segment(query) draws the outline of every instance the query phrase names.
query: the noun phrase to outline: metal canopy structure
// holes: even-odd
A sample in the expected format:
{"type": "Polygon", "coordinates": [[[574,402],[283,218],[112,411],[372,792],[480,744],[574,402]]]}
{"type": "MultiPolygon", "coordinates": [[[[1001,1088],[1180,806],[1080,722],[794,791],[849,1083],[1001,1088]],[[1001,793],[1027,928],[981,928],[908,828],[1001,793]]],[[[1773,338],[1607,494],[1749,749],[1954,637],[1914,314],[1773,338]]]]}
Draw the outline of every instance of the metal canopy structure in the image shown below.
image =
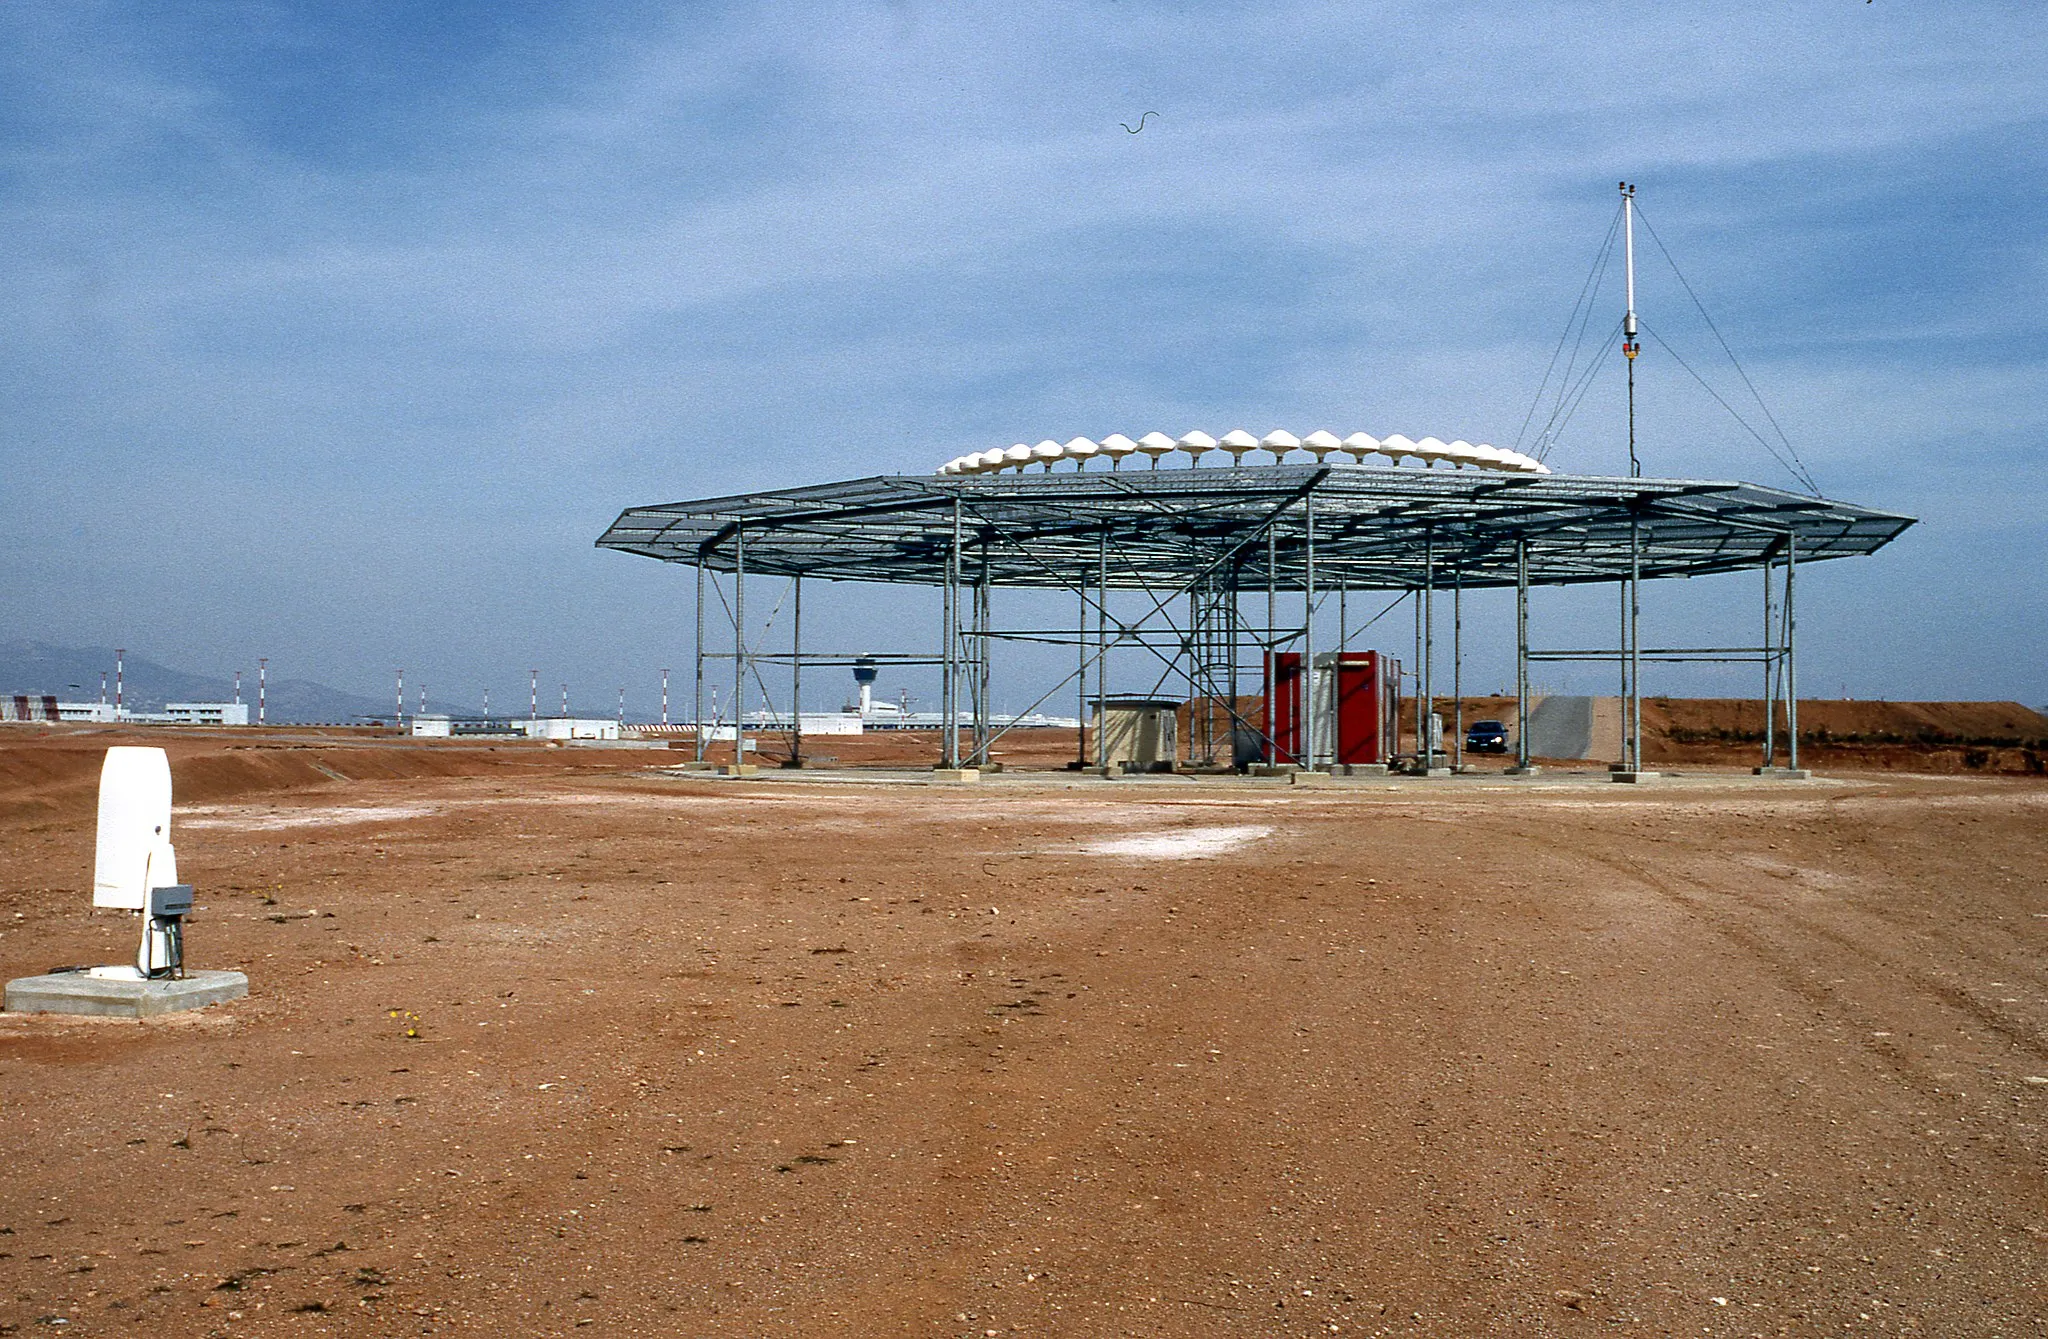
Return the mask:
{"type": "MultiPolygon", "coordinates": [[[[803,579],[937,586],[941,592],[941,763],[959,766],[961,723],[972,718],[972,762],[989,760],[992,645],[1006,639],[1076,645],[1076,668],[1044,698],[1072,683],[1084,720],[1091,694],[1101,720],[1112,649],[1130,648],[1161,663],[1158,686],[1179,679],[1190,701],[1226,702],[1233,727],[1257,732],[1269,763],[1284,762],[1273,728],[1246,721],[1234,705],[1247,658],[1270,677],[1274,654],[1300,655],[1309,666],[1331,638],[1317,627],[1318,604],[1338,593],[1337,651],[1349,644],[1342,596],[1353,590],[1398,591],[1413,597],[1416,613],[1417,767],[1434,775],[1440,755],[1422,721],[1434,718],[1434,601],[1448,589],[1454,617],[1452,699],[1460,704],[1460,599],[1467,588],[1514,587],[1518,721],[1529,720],[1532,660],[1616,662],[1624,708],[1622,780],[1641,774],[1640,662],[1695,660],[1756,662],[1764,671],[1764,769],[1775,769],[1775,701],[1785,706],[1790,768],[1798,770],[1795,572],[1801,563],[1874,553],[1914,523],[1912,518],[1747,483],[1376,467],[1323,461],[1306,464],[1060,472],[881,477],[625,510],[596,543],[697,569],[696,723],[703,759],[705,662],[705,626],[707,577],[732,574],[734,758],[746,752],[744,710],[750,678],[767,698],[760,663],[791,666],[792,759],[800,758],[803,579]],[[1749,571],[1763,575],[1762,644],[1643,648],[1638,632],[1642,580],[1749,571]],[[1535,650],[1528,639],[1532,585],[1618,584],[1622,602],[1618,647],[1535,650]],[[747,576],[790,577],[797,597],[790,652],[766,652],[746,639],[747,576]],[[1068,590],[1079,596],[1078,620],[1066,630],[996,628],[989,593],[1001,588],[1068,590]],[[1112,615],[1110,592],[1142,592],[1144,609],[1112,615]],[[1279,594],[1300,595],[1300,623],[1279,618],[1279,594]],[[1243,596],[1264,590],[1265,618],[1247,617],[1243,596]]],[[[1310,711],[1298,762],[1313,769],[1336,758],[1310,711]]],[[[1187,762],[1213,764],[1218,741],[1211,733],[1187,762]]],[[[1527,731],[1518,731],[1518,763],[1529,771],[1527,731]]]]}
{"type": "Polygon", "coordinates": [[[1520,554],[1533,584],[1597,583],[1751,570],[1792,546],[1801,562],[1873,553],[1915,523],[1907,517],[1746,483],[1388,468],[1327,463],[1128,471],[1092,471],[956,477],[891,476],[627,509],[597,545],[722,572],[945,586],[964,556],[976,585],[1071,589],[1082,577],[1093,583],[1105,543],[1111,589],[1178,589],[1196,581],[1229,589],[1416,589],[1428,582],[1476,587],[1517,585],[1520,554]]]}

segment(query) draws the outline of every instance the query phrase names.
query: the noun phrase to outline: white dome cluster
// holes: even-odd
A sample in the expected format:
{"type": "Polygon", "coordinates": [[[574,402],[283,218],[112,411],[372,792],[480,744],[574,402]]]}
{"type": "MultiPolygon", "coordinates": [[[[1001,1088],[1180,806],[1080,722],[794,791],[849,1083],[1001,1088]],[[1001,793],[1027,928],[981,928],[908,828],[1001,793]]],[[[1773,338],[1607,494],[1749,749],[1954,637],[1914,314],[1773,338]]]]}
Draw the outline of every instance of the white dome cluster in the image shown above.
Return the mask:
{"type": "Polygon", "coordinates": [[[1316,463],[1349,456],[1361,463],[1374,456],[1396,464],[1411,458],[1431,467],[1442,461],[1453,468],[1466,467],[1516,473],[1549,474],[1549,468],[1526,454],[1460,440],[1447,443],[1430,436],[1415,441],[1398,434],[1379,439],[1361,432],[1342,438],[1322,429],[1299,437],[1280,429],[1259,438],[1239,428],[1216,438],[1198,430],[1176,438],[1154,431],[1134,440],[1116,433],[1097,441],[1081,436],[1064,443],[1048,439],[1035,445],[1018,444],[960,456],[937,469],[942,476],[1026,469],[1035,463],[1050,471],[1059,461],[1073,461],[1079,470],[1094,458],[1107,459],[1113,469],[1132,456],[1147,455],[1155,468],[1165,456],[1182,451],[1197,465],[1210,453],[1227,453],[1233,466],[1242,465],[1247,454],[1256,451],[1269,452],[1276,464],[1295,452],[1304,452],[1316,463]]]}

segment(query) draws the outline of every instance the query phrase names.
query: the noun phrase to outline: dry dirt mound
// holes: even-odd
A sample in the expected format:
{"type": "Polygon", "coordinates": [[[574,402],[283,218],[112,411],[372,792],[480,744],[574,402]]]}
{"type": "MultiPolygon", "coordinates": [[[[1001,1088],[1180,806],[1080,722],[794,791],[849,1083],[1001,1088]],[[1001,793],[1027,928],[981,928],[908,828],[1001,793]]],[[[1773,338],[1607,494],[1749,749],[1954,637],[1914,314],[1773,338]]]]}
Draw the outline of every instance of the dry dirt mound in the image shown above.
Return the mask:
{"type": "Polygon", "coordinates": [[[0,814],[21,818],[90,815],[95,806],[99,775],[106,749],[119,744],[164,747],[170,759],[176,803],[186,805],[330,787],[345,783],[426,778],[618,770],[623,759],[636,763],[650,755],[601,749],[553,749],[536,742],[506,742],[483,745],[410,740],[367,733],[262,732],[238,730],[231,734],[152,730],[66,730],[58,728],[0,734],[0,814]]]}
{"type": "MultiPolygon", "coordinates": [[[[2048,718],[2014,702],[1900,702],[1802,699],[1799,705],[1801,760],[1827,768],[2041,774],[2048,755],[2048,718]]],[[[1667,762],[1743,762],[1760,757],[1764,720],[1759,700],[1654,698],[1644,700],[1645,751],[1652,760],[1667,762]]],[[[1776,731],[1781,744],[1785,737],[1785,715],[1780,706],[1776,731]]]]}

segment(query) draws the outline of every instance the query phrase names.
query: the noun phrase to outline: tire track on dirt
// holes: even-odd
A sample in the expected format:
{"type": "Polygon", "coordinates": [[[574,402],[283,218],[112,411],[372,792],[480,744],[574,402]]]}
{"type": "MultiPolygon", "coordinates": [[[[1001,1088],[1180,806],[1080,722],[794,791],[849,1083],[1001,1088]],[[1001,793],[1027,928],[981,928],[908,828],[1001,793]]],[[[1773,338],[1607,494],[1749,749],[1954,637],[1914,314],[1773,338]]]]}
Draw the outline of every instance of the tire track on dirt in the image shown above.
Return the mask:
{"type": "MultiPolygon", "coordinates": [[[[1607,868],[1688,913],[1693,921],[1743,951],[1780,987],[1861,1034],[1858,1043],[1908,1087],[1930,1098],[1946,1095],[1934,1073],[1883,1034],[1891,1032],[1823,979],[1810,964],[1753,927],[1745,926],[1705,898],[1682,891],[1668,879],[1623,856],[1603,854],[1530,833],[1523,839],[1607,868]]],[[[1892,964],[1842,936],[1826,934],[1820,936],[1872,966],[1889,970],[1892,964]]],[[[1945,991],[1927,990],[1941,1004],[1950,1004],[1945,991]]],[[[1752,912],[1765,909],[1745,904],[1752,912]]]]}

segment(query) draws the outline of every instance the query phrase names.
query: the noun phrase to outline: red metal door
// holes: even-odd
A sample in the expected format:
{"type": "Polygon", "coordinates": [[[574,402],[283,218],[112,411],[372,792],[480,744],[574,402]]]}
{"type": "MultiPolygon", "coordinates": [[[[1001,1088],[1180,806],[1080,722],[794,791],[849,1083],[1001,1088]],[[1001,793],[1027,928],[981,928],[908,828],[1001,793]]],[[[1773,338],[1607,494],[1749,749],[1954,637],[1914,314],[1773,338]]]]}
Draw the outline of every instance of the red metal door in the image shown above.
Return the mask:
{"type": "Polygon", "coordinates": [[[1398,663],[1374,650],[1341,656],[1334,665],[1335,723],[1334,760],[1340,764],[1385,764],[1397,753],[1398,663]]]}

